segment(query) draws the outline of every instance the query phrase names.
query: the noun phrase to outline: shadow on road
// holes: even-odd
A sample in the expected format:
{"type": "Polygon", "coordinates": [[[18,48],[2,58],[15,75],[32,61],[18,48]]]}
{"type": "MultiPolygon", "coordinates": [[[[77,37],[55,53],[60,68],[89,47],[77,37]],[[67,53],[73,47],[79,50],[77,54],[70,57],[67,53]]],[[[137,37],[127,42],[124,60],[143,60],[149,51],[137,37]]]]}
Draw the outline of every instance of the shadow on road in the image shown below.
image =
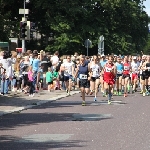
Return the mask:
{"type": "Polygon", "coordinates": [[[34,149],[39,150],[43,149],[41,150],[46,150],[54,148],[71,149],[77,147],[82,147],[82,146],[78,144],[84,143],[83,142],[83,141],[74,140],[70,140],[58,142],[54,141],[44,142],[31,142],[23,141],[22,138],[20,138],[12,136],[0,136],[0,149],[3,150],[32,150],[34,149]]]}
{"type": "Polygon", "coordinates": [[[68,121],[89,121],[87,120],[94,121],[100,121],[106,119],[112,119],[112,117],[101,117],[101,113],[99,118],[98,116],[97,118],[97,114],[93,114],[96,116],[89,116],[83,117],[82,114],[74,113],[26,113],[22,112],[20,113],[15,113],[7,115],[4,116],[0,118],[0,130],[15,130],[16,127],[26,126],[35,125],[43,123],[59,122],[68,121]],[[76,116],[80,116],[78,117],[76,119],[76,116]]]}

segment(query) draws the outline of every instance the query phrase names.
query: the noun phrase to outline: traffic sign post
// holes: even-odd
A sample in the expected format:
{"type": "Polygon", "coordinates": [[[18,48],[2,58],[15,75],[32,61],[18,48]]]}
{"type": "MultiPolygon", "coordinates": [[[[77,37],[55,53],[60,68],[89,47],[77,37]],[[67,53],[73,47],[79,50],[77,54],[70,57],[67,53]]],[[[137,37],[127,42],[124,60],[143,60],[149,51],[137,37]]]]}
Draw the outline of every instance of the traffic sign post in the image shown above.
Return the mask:
{"type": "Polygon", "coordinates": [[[98,54],[102,55],[103,53],[104,55],[104,36],[102,34],[99,38],[98,45],[98,54]]]}
{"type": "MultiPolygon", "coordinates": [[[[23,9],[19,9],[19,14],[23,14],[25,16],[22,18],[22,22],[27,23],[27,19],[25,17],[26,14],[29,14],[29,9],[25,9],[25,3],[30,1],[28,0],[24,0],[24,8],[23,9]]],[[[22,52],[24,53],[26,51],[25,44],[25,40],[26,36],[24,37],[22,37],[22,52]]],[[[26,28],[26,30],[27,30],[27,29],[26,28]]],[[[25,30],[24,29],[24,31],[25,31],[25,30]]]]}
{"type": "Polygon", "coordinates": [[[86,39],[84,44],[87,49],[87,57],[88,55],[88,51],[89,47],[93,44],[92,43],[89,39],[86,39]]]}

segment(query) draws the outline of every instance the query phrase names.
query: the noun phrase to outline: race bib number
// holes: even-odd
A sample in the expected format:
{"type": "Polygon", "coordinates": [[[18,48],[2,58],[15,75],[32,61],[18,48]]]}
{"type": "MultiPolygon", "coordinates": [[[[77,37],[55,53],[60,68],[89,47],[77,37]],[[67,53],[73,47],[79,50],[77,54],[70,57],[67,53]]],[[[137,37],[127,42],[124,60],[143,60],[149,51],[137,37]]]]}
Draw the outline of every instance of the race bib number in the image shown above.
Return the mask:
{"type": "Polygon", "coordinates": [[[81,74],[79,76],[80,79],[87,79],[87,75],[81,74]]]}
{"type": "Polygon", "coordinates": [[[133,73],[137,73],[138,71],[138,69],[136,67],[133,71],[133,73]]]}
{"type": "Polygon", "coordinates": [[[142,74],[142,70],[140,70],[140,74],[142,74]]]}
{"type": "Polygon", "coordinates": [[[112,70],[112,68],[105,68],[106,72],[111,72],[112,70]]]}
{"type": "Polygon", "coordinates": [[[128,66],[124,66],[124,70],[129,70],[129,67],[128,66]]]}
{"type": "Polygon", "coordinates": [[[150,67],[147,67],[148,71],[150,71],[150,67]]]}
{"type": "Polygon", "coordinates": [[[118,74],[122,74],[124,72],[122,70],[118,70],[117,73],[118,74]]]}
{"type": "Polygon", "coordinates": [[[93,72],[93,76],[97,76],[98,75],[98,71],[96,70],[94,71],[93,72]]]}

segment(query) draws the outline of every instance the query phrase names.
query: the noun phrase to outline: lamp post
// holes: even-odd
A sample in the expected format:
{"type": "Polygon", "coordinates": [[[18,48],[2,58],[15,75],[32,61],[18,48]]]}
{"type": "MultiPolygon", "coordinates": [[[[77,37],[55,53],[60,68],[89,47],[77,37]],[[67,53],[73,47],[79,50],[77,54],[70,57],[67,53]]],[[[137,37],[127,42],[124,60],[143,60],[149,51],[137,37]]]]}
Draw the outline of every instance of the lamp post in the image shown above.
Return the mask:
{"type": "MultiPolygon", "coordinates": [[[[22,41],[22,52],[25,52],[25,38],[23,38],[22,41]]],[[[26,0],[24,0],[24,19],[25,17],[25,4],[26,0]]]]}

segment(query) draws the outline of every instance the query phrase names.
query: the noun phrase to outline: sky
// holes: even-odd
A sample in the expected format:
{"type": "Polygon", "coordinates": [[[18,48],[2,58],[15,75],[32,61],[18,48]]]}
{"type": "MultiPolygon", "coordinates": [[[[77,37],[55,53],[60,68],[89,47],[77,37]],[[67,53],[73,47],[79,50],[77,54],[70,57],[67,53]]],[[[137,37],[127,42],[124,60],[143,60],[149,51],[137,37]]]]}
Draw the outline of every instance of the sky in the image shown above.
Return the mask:
{"type": "Polygon", "coordinates": [[[145,2],[144,0],[144,6],[146,7],[145,10],[150,17],[150,0],[146,0],[145,2]]]}

